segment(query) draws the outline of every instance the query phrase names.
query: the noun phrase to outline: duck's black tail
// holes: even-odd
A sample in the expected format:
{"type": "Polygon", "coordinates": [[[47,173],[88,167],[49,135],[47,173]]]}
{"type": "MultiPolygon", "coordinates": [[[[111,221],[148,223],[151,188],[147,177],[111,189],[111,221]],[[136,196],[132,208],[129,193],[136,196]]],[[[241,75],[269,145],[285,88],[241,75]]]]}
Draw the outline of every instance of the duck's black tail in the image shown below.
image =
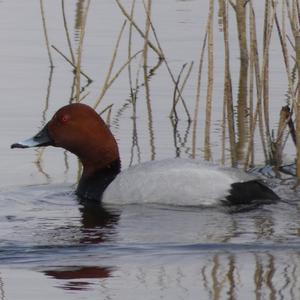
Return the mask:
{"type": "Polygon", "coordinates": [[[280,200],[279,196],[268,187],[260,180],[253,180],[245,182],[238,182],[231,184],[230,194],[226,198],[226,204],[229,205],[257,204],[269,204],[274,203],[280,200]]]}

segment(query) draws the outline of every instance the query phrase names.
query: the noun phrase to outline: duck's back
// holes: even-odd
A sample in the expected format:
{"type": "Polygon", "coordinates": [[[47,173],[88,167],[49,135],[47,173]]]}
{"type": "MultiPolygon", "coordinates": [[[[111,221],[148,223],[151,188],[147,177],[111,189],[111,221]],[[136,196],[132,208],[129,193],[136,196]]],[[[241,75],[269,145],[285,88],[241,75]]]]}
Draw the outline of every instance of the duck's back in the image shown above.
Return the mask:
{"type": "MultiPolygon", "coordinates": [[[[255,177],[237,169],[227,168],[220,168],[213,165],[195,160],[183,159],[169,159],[167,160],[155,161],[143,163],[130,168],[120,173],[108,187],[104,193],[102,201],[106,203],[128,204],[131,203],[153,203],[179,205],[216,205],[222,200],[226,200],[226,197],[230,197],[233,184],[254,181],[255,177]]],[[[241,190],[241,185],[236,187],[241,190]]]]}

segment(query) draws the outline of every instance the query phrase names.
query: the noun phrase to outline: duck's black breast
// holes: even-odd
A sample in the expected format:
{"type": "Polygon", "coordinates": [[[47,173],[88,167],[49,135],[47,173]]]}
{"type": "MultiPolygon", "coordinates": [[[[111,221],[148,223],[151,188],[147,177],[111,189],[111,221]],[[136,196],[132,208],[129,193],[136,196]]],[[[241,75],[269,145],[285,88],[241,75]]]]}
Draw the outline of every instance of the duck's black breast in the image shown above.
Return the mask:
{"type": "Polygon", "coordinates": [[[101,201],[103,193],[109,184],[113,181],[120,171],[121,167],[121,163],[119,159],[104,168],[96,172],[93,176],[85,178],[86,177],[81,177],[77,188],[76,193],[81,199],[88,200],[92,200],[101,201]]]}
{"type": "Polygon", "coordinates": [[[231,184],[230,193],[226,198],[226,204],[231,205],[237,205],[250,204],[255,202],[257,204],[261,203],[262,204],[268,204],[277,202],[281,198],[260,180],[252,180],[250,181],[242,182],[238,182],[231,184]]]}

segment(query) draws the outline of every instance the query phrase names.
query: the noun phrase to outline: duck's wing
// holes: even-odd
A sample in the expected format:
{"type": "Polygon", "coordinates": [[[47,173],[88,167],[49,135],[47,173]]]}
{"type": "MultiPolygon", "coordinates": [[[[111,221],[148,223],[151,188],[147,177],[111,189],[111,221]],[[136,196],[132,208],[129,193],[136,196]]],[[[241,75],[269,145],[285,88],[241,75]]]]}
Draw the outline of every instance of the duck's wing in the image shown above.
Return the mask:
{"type": "Polygon", "coordinates": [[[228,195],[226,197],[225,203],[229,205],[234,205],[253,204],[251,203],[258,204],[268,204],[276,202],[280,199],[278,195],[269,188],[263,181],[259,180],[253,180],[249,181],[241,182],[236,182],[231,184],[231,188],[228,195]]]}

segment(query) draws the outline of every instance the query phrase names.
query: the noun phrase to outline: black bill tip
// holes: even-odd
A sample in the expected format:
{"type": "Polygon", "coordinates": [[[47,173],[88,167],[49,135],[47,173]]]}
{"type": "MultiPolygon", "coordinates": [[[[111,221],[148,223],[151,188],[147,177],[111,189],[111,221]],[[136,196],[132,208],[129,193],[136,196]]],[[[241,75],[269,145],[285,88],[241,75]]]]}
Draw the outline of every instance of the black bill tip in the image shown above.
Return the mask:
{"type": "Polygon", "coordinates": [[[11,149],[18,148],[22,149],[27,148],[38,147],[54,145],[53,141],[49,135],[48,130],[48,124],[46,124],[42,130],[34,136],[30,138],[20,142],[14,143],[10,146],[11,149]]]}
{"type": "Polygon", "coordinates": [[[11,145],[10,148],[12,149],[16,148],[20,148],[24,149],[25,148],[29,148],[29,146],[28,145],[24,145],[20,143],[15,143],[11,145]]]}

